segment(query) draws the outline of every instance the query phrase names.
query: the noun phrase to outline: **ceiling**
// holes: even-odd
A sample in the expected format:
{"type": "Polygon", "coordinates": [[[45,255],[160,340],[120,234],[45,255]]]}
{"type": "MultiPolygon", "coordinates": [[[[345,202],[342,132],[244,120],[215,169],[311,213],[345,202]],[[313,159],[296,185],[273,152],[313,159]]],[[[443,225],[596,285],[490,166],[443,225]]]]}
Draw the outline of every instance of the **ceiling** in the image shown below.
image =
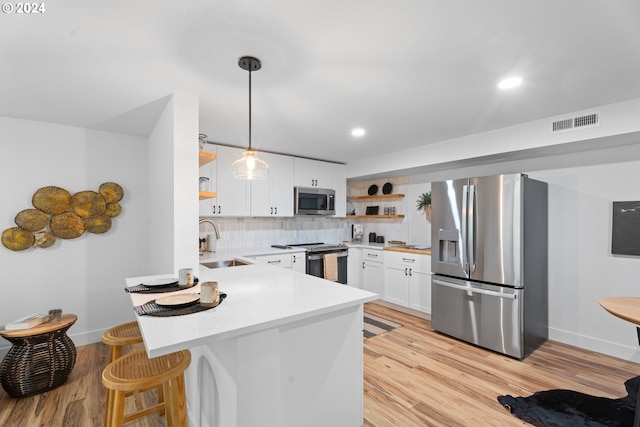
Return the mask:
{"type": "Polygon", "coordinates": [[[192,94],[200,100],[200,132],[208,135],[209,141],[238,146],[248,145],[248,73],[236,65],[240,56],[251,55],[262,60],[262,70],[253,73],[253,148],[346,163],[350,161],[640,97],[640,2],[636,0],[538,0],[534,1],[492,0],[324,0],[192,0],[186,1],[60,0],[44,3],[46,10],[39,14],[3,13],[0,17],[0,94],[0,115],[147,136],[170,94],[177,92],[192,94]],[[496,89],[497,80],[514,73],[523,76],[523,86],[509,92],[496,89]],[[355,126],[366,128],[366,135],[356,140],[349,132],[355,126]]]}

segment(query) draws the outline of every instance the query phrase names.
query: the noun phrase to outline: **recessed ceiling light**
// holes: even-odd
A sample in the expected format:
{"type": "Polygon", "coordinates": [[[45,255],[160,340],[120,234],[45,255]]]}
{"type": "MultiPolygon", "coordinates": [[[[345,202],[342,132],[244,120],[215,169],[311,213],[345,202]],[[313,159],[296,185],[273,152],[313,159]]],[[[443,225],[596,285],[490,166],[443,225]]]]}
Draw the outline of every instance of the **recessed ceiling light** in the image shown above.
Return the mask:
{"type": "Polygon", "coordinates": [[[352,136],[357,137],[361,137],[365,135],[365,130],[362,128],[354,128],[351,132],[352,136]]]}
{"type": "Polygon", "coordinates": [[[498,83],[498,88],[505,90],[512,89],[519,86],[521,84],[523,80],[521,77],[517,76],[512,76],[514,77],[509,77],[502,80],[498,83]]]}

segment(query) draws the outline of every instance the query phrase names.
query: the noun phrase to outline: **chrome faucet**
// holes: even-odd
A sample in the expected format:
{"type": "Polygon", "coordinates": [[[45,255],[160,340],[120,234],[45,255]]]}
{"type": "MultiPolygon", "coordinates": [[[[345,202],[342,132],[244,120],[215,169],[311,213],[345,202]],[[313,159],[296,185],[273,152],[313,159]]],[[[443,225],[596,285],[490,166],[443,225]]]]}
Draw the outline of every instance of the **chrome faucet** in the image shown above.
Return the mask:
{"type": "MultiPolygon", "coordinates": [[[[204,251],[211,252],[215,252],[215,247],[214,243],[210,241],[209,235],[207,235],[205,239],[199,239],[200,254],[204,251]],[[204,250],[203,247],[203,242],[204,244],[204,250]]],[[[218,227],[214,222],[208,219],[200,219],[199,224],[207,223],[211,224],[215,232],[216,240],[220,239],[220,235],[218,227]]]]}

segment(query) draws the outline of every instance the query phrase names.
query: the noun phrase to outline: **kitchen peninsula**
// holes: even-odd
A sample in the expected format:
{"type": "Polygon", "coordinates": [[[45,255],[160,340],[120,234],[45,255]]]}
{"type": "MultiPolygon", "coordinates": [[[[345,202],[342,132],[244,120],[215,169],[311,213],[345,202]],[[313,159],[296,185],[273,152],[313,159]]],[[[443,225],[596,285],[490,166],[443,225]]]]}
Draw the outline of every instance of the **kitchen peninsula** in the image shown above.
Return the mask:
{"type": "MultiPolygon", "coordinates": [[[[200,267],[199,282],[218,281],[220,291],[228,295],[217,308],[183,316],[167,317],[138,316],[138,320],[148,355],[153,357],[188,348],[192,354],[192,362],[186,374],[188,409],[190,425],[228,427],[275,426],[361,426],[363,417],[363,348],[362,339],[363,303],[377,299],[376,294],[335,283],[286,269],[259,264],[213,269],[200,267]]],[[[132,303],[137,306],[154,299],[159,295],[131,293],[132,303]]],[[[126,278],[127,286],[133,286],[150,279],[172,275],[126,278]]],[[[196,286],[179,293],[199,292],[199,285],[196,286]]]]}

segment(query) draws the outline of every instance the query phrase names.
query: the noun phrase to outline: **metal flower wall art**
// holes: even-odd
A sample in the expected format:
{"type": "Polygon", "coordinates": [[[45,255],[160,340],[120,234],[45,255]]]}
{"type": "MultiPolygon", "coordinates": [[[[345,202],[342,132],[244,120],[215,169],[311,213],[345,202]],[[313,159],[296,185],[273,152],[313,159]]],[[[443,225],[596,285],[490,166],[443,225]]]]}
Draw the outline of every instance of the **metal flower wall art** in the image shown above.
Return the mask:
{"type": "Polygon", "coordinates": [[[21,211],[16,215],[14,220],[17,226],[4,230],[1,239],[3,245],[7,248],[14,251],[22,251],[32,247],[41,248],[51,247],[58,239],[73,239],[79,237],[86,232],[96,234],[106,233],[112,227],[112,219],[121,214],[122,209],[119,203],[125,194],[121,186],[112,182],[107,182],[100,185],[98,192],[89,190],[77,192],[73,195],[65,189],[54,186],[42,187],[33,194],[32,201],[33,208],[29,208],[21,211]]]}

